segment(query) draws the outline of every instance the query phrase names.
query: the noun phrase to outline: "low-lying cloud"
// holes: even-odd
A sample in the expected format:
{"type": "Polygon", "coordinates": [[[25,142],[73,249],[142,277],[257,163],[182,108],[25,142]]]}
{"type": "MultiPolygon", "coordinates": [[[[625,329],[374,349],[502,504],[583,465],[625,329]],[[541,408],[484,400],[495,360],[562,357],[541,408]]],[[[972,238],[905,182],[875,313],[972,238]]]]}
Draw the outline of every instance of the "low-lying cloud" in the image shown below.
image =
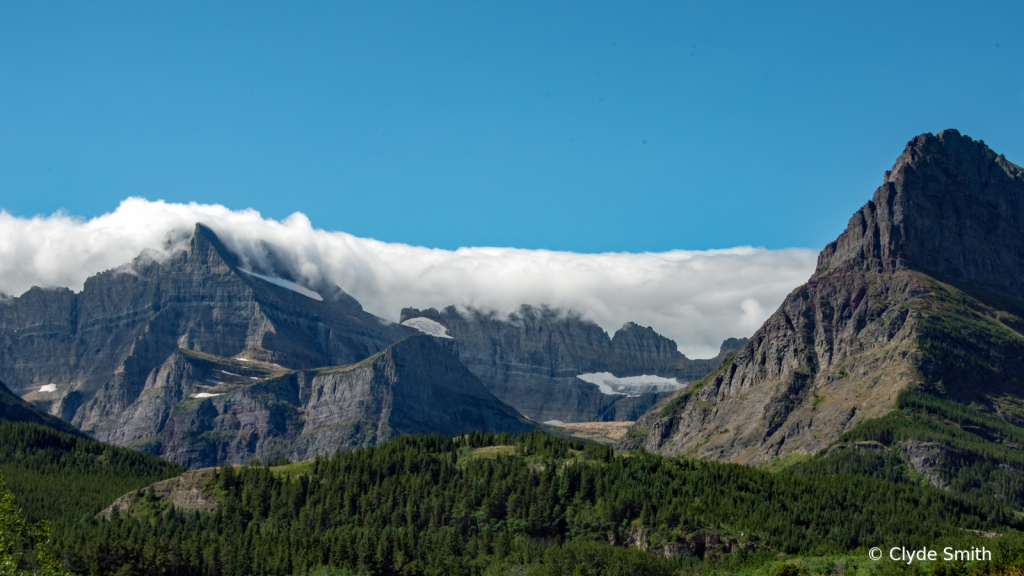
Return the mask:
{"type": "Polygon", "coordinates": [[[0,292],[17,296],[33,286],[66,286],[78,292],[88,276],[129,262],[147,248],[161,254],[181,247],[172,240],[186,238],[198,221],[209,225],[254,271],[286,273],[292,280],[312,286],[325,280],[334,282],[360,301],[367,311],[396,322],[402,307],[470,306],[508,312],[524,303],[575,309],[611,333],[628,320],[650,327],[677,342],[681,351],[691,357],[712,357],[725,337],[751,335],[792,289],[804,282],[814,270],[816,252],[798,248],[775,250],[745,247],[700,251],[675,250],[657,253],[613,253],[595,254],[489,247],[444,250],[384,242],[313,228],[307,217],[298,212],[281,221],[264,218],[255,210],[230,210],[220,205],[176,204],[129,197],[113,212],[87,220],[63,214],[22,219],[0,210],[0,292]]]}

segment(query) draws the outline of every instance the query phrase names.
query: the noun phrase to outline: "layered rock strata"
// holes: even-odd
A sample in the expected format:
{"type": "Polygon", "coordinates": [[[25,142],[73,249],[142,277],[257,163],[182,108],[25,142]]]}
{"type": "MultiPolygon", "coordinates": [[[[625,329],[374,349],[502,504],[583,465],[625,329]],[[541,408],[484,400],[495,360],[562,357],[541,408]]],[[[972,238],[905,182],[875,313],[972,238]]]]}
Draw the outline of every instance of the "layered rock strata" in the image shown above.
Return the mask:
{"type": "Polygon", "coordinates": [[[725,342],[718,358],[692,361],[679,352],[675,342],[658,334],[651,328],[628,322],[611,337],[594,322],[583,319],[580,315],[562,310],[524,305],[515,313],[505,316],[493,312],[471,309],[462,312],[452,306],[439,310],[404,309],[400,317],[403,324],[419,318],[440,324],[452,340],[449,344],[462,362],[500,399],[536,421],[588,422],[593,421],[632,421],[669,393],[656,391],[632,395],[603,393],[598,386],[577,378],[581,374],[609,373],[619,377],[648,375],[676,379],[679,388],[711,372],[730,350],[740,346],[745,340],[730,339],[725,342]]]}
{"type": "Polygon", "coordinates": [[[288,280],[242,270],[238,258],[226,249],[211,229],[198,223],[186,248],[165,258],[144,253],[129,265],[92,276],[79,294],[65,288],[47,289],[35,287],[19,297],[0,300],[0,376],[14,392],[102,440],[113,440],[117,435],[118,417],[135,404],[154,368],[162,365],[179,348],[227,357],[242,355],[295,369],[354,363],[415,332],[364,312],[358,303],[336,286],[325,284],[303,288],[288,280]]]}
{"type": "Polygon", "coordinates": [[[980,143],[949,129],[937,135],[925,134],[912,139],[869,202],[852,216],[846,230],[820,253],[816,272],[806,284],[795,289],[762,327],[716,372],[682,392],[665,399],[643,416],[618,447],[628,449],[642,447],[654,452],[752,464],[787,455],[813,453],[836,441],[839,435],[866,420],[881,417],[893,409],[899,392],[913,387],[934,390],[965,403],[986,408],[1010,420],[1013,411],[1002,409],[1019,400],[1022,390],[1015,376],[1021,341],[1020,311],[1024,298],[1024,171],[980,143]],[[1002,358],[1000,366],[980,366],[978,354],[1002,358]]]}
{"type": "Polygon", "coordinates": [[[362,361],[351,365],[290,371],[269,363],[218,357],[180,349],[151,374],[138,400],[119,417],[111,440],[118,445],[130,446],[193,467],[283,459],[299,460],[385,441],[400,434],[433,433],[455,436],[475,430],[490,432],[523,432],[536,426],[492,395],[458,360],[428,335],[411,336],[362,361]]]}

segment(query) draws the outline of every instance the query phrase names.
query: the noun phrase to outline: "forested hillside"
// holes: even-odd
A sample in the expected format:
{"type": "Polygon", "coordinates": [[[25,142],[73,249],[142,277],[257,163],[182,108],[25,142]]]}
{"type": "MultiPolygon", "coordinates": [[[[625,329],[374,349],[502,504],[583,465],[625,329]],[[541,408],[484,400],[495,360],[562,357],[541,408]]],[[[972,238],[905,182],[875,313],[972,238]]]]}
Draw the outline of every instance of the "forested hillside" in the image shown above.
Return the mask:
{"type": "Polygon", "coordinates": [[[1000,548],[992,563],[976,563],[973,569],[985,572],[1018,558],[1024,547],[1014,528],[1021,522],[1005,503],[989,498],[953,494],[913,480],[807,469],[775,473],[739,465],[668,458],[646,453],[616,454],[608,447],[534,433],[521,436],[472,434],[464,437],[404,436],[381,445],[280,467],[254,466],[219,469],[205,489],[224,502],[214,514],[181,513],[151,493],[141,492],[131,509],[105,522],[70,525],[56,546],[73,571],[85,574],[439,574],[665,574],[750,569],[780,564],[780,554],[840,555],[876,546],[921,546],[943,541],[1000,548]],[[995,531],[1006,535],[989,541],[971,531],[995,531]],[[591,572],[573,572],[582,563],[591,572]]]}
{"type": "Polygon", "coordinates": [[[160,480],[181,474],[185,468],[150,455],[115,447],[77,435],[62,432],[35,423],[0,421],[0,472],[29,520],[50,520],[58,531],[66,523],[89,519],[120,495],[160,480]]]}

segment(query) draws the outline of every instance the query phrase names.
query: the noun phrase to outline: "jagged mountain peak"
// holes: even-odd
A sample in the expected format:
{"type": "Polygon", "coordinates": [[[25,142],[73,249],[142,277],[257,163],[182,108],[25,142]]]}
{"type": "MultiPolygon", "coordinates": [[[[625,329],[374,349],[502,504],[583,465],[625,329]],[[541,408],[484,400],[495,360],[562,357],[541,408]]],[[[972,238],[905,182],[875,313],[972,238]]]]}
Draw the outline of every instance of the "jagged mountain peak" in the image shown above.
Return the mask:
{"type": "Polygon", "coordinates": [[[222,262],[233,268],[237,268],[240,262],[239,257],[226,247],[212,228],[202,223],[196,223],[188,251],[190,256],[199,258],[202,263],[213,264],[222,262]]]}
{"type": "Polygon", "coordinates": [[[187,248],[186,261],[192,265],[205,266],[220,273],[231,273],[258,292],[284,299],[296,299],[296,294],[345,308],[354,313],[363,312],[362,306],[356,299],[332,282],[322,279],[312,282],[299,277],[291,270],[287,258],[279,255],[274,246],[265,244],[264,264],[269,270],[259,266],[255,267],[230,249],[210,226],[197,222],[187,248]]]}
{"type": "Polygon", "coordinates": [[[935,135],[925,134],[911,140],[868,203],[851,217],[847,229],[820,253],[818,268],[810,280],[790,293],[779,308],[717,372],[655,406],[640,419],[621,447],[642,447],[668,455],[687,454],[709,459],[756,463],[784,455],[815,453],[868,420],[878,419],[893,411],[898,394],[911,389],[927,390],[1007,415],[1019,401],[1018,367],[1021,344],[1020,302],[1024,291],[1024,171],[984,145],[951,129],[935,135]]]}
{"type": "Polygon", "coordinates": [[[231,252],[210,227],[198,223],[184,250],[142,254],[130,264],[87,278],[81,293],[35,289],[0,306],[0,376],[15,393],[101,439],[117,434],[115,417],[136,402],[150,372],[180,348],[229,357],[245,351],[251,358],[299,368],[349,363],[364,358],[413,333],[410,328],[394,325],[363,311],[357,302],[335,286],[306,287],[274,275],[242,270],[239,256],[231,252]]]}
{"type": "Polygon", "coordinates": [[[970,283],[1019,300],[1024,292],[1024,171],[985,145],[950,128],[937,134],[923,134],[911,140],[870,200],[852,216],[845,231],[821,251],[815,275],[857,270],[892,272],[903,269],[918,270],[954,281],[970,283]]]}
{"type": "Polygon", "coordinates": [[[722,356],[722,357],[732,351],[742,348],[749,340],[747,337],[739,338],[732,338],[728,338],[721,344],[718,356],[722,356]]]}
{"type": "Polygon", "coordinates": [[[678,349],[675,341],[659,334],[651,327],[642,326],[632,321],[628,321],[621,326],[612,336],[613,343],[616,339],[631,338],[637,338],[646,340],[657,341],[659,345],[675,350],[678,349]]]}

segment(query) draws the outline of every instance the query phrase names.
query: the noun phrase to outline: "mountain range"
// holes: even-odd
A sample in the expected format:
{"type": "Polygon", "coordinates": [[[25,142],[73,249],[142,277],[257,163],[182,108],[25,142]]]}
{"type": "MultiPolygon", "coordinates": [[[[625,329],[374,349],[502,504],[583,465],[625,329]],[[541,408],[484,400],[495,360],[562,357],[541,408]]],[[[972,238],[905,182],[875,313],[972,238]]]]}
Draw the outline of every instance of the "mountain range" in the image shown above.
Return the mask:
{"type": "Polygon", "coordinates": [[[674,342],[630,323],[610,339],[599,326],[572,313],[527,306],[505,319],[473,309],[465,319],[454,310],[404,311],[402,321],[420,318],[419,329],[388,321],[365,312],[357,301],[334,284],[311,285],[273,269],[251,270],[221,242],[212,228],[198,223],[186,247],[169,253],[143,252],[132,263],[89,277],[81,291],[35,287],[18,297],[0,299],[0,379],[17,395],[98,440],[150,452],[192,467],[284,458],[302,459],[386,440],[399,433],[457,434],[473,430],[518,432],[536,427],[539,421],[633,420],[668,393],[713,370],[718,360],[690,361],[677,352],[674,342]],[[655,377],[657,384],[631,381],[625,392],[583,380],[590,372],[605,379],[655,377]],[[424,334],[422,321],[450,324],[454,336],[424,334]]]}
{"type": "Polygon", "coordinates": [[[658,401],[715,369],[727,353],[745,343],[746,339],[727,339],[719,355],[711,359],[691,360],[679,352],[675,342],[656,333],[653,329],[629,322],[610,336],[595,323],[569,311],[524,305],[509,315],[470,308],[461,311],[452,306],[439,310],[402,309],[401,323],[423,326],[417,319],[425,319],[436,324],[451,340],[450,344],[457,357],[499,398],[535,421],[589,422],[594,421],[633,421],[658,401]],[[622,386],[622,379],[634,385],[628,391],[622,386]]]}
{"type": "Polygon", "coordinates": [[[794,291],[750,339],[727,339],[716,359],[690,360],[652,329],[628,323],[611,336],[575,312],[528,305],[508,314],[470,308],[404,309],[398,324],[374,317],[336,286],[310,284],[271,269],[252,270],[199,223],[186,249],[169,254],[142,253],[132,264],[91,277],[82,291],[37,288],[0,302],[0,402],[0,486],[5,527],[18,515],[54,521],[56,538],[49,541],[45,524],[18,532],[19,544],[0,551],[8,567],[63,566],[76,573],[273,574],[379,573],[606,574],[757,573],[903,573],[903,565],[864,559],[868,546],[992,550],[994,558],[970,556],[963,562],[915,561],[908,574],[1017,574],[1024,558],[1024,376],[1024,170],[953,129],[912,139],[869,202],[853,215],[846,230],[822,251],[813,277],[794,291]],[[543,419],[603,421],[639,417],[615,448],[551,433],[543,419]],[[8,489],[24,510],[9,506],[8,489]]]}
{"type": "Polygon", "coordinates": [[[1024,371],[1024,172],[980,142],[949,130],[912,139],[869,202],[852,216],[846,230],[820,253],[817,269],[749,339],[727,339],[716,359],[690,360],[655,330],[628,323],[611,335],[574,312],[528,305],[508,314],[470,308],[404,309],[397,324],[371,315],[336,285],[309,283],[273,269],[250,270],[207,226],[198,223],[185,250],[142,254],[131,263],[89,278],[82,291],[37,288],[0,302],[0,378],[14,394],[99,440],[150,452],[190,466],[302,458],[384,441],[401,433],[519,432],[550,422],[637,421],[617,447],[747,464],[799,460],[847,448],[896,450],[935,485],[952,486],[970,465],[997,465],[986,481],[1024,470],[1024,459],[1012,453],[1024,414],[1020,376],[1024,371]]]}

